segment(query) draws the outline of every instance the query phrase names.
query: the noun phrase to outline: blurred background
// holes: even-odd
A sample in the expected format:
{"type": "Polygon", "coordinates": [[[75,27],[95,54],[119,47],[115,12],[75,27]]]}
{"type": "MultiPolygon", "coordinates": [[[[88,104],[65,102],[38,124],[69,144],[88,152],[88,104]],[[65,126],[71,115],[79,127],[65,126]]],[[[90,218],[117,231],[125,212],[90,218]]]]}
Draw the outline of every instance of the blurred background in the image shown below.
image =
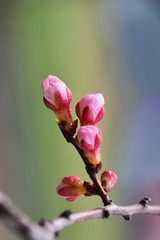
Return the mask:
{"type": "MultiPolygon", "coordinates": [[[[103,135],[103,141],[101,149],[103,166],[102,170],[109,169],[116,172],[119,178],[118,182],[109,197],[118,205],[138,203],[143,197],[151,196],[153,204],[160,204],[160,177],[159,173],[160,163],[160,2],[156,0],[98,0],[83,0],[79,1],[75,0],[20,0],[0,0],[0,110],[0,190],[9,195],[19,208],[28,214],[33,220],[38,221],[44,217],[48,219],[55,218],[65,210],[80,211],[103,206],[99,197],[88,198],[81,198],[72,203],[67,202],[56,194],[56,187],[64,176],[77,175],[82,179],[89,181],[82,161],[73,147],[65,142],[54,120],[54,114],[43,105],[41,83],[50,74],[58,76],[70,89],[73,95],[72,106],[74,118],[76,118],[74,111],[76,103],[85,95],[91,93],[103,93],[105,100],[106,116],[99,125],[103,135]]],[[[108,220],[94,220],[69,227],[63,230],[60,234],[59,240],[76,239],[114,239],[160,240],[159,217],[134,216],[132,222],[127,222],[121,217],[113,217],[108,220]]],[[[9,240],[19,239],[0,225],[0,239],[9,240]]]]}

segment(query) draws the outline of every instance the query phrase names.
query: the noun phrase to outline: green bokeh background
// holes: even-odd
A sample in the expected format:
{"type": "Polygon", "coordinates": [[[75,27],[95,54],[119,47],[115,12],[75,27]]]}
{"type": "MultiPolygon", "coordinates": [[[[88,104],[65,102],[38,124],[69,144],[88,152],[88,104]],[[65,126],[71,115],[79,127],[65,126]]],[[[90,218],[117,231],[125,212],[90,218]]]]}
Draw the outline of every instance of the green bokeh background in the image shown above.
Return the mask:
{"type": "MultiPolygon", "coordinates": [[[[0,104],[1,108],[0,129],[1,133],[0,146],[0,189],[9,195],[17,206],[29,215],[33,220],[38,221],[44,218],[51,219],[56,217],[65,210],[69,209],[76,212],[103,206],[99,197],[81,198],[72,203],[67,202],[56,194],[56,187],[64,176],[76,175],[85,180],[89,180],[84,168],[84,164],[73,147],[65,142],[54,120],[54,114],[43,105],[41,83],[50,74],[58,76],[70,89],[73,95],[72,106],[74,118],[76,118],[74,110],[76,103],[85,95],[91,93],[102,93],[105,99],[106,117],[99,125],[103,135],[103,143],[101,149],[103,169],[111,169],[118,174],[119,180],[117,185],[110,195],[117,204],[128,204],[127,199],[122,196],[127,194],[122,187],[123,163],[117,161],[123,144],[122,133],[126,131],[125,120],[125,115],[135,103],[140,95],[140,91],[137,84],[132,82],[128,70],[125,70],[126,82],[123,86],[115,83],[112,78],[109,68],[117,70],[118,60],[125,66],[125,57],[121,49],[117,47],[111,25],[107,23],[107,30],[108,42],[103,40],[103,31],[100,27],[101,16],[100,1],[54,0],[47,0],[7,1],[3,0],[1,4],[0,13],[2,26],[1,49],[2,58],[1,71],[0,104]],[[124,90],[127,96],[124,97],[124,90]]],[[[94,220],[72,226],[65,229],[60,233],[60,240],[74,239],[78,240],[85,239],[113,239],[129,239],[128,227],[130,223],[123,221],[121,217],[113,217],[108,220],[94,220]]],[[[18,238],[1,226],[0,231],[0,239],[13,240],[18,238]]]]}
{"type": "MultiPolygon", "coordinates": [[[[1,169],[3,177],[1,177],[1,189],[9,195],[17,205],[33,219],[37,221],[44,217],[48,219],[56,217],[62,212],[67,209],[74,211],[80,211],[102,206],[102,203],[98,197],[92,198],[82,198],[75,202],[71,203],[67,202],[56,194],[56,187],[64,176],[77,175],[82,179],[89,180],[84,168],[83,163],[74,148],[66,143],[54,121],[55,115],[44,106],[42,99],[41,83],[48,74],[54,74],[64,81],[71,90],[73,95],[73,99],[72,103],[74,118],[76,118],[74,108],[79,99],[86,94],[100,92],[111,97],[111,93],[112,89],[107,90],[107,72],[104,66],[104,60],[106,57],[103,53],[103,46],[101,46],[97,30],[97,18],[96,14],[98,6],[96,2],[86,1],[35,1],[10,1],[3,3],[2,19],[4,26],[4,43],[6,56],[6,71],[5,73],[7,80],[3,85],[6,92],[8,92],[9,96],[3,96],[3,107],[4,131],[5,141],[1,159],[2,162],[1,169]]],[[[98,239],[105,239],[106,235],[116,239],[117,233],[112,231],[115,225],[123,225],[123,222],[118,219],[111,219],[110,221],[96,220],[79,224],[63,230],[59,239],[82,239],[87,238],[98,239]]],[[[16,239],[8,231],[1,227],[0,232],[1,239],[16,239]]],[[[109,124],[112,114],[99,125],[104,132],[110,131],[104,124],[109,124]]],[[[108,140],[106,136],[102,150],[102,156],[110,154],[109,147],[106,147],[108,140]]],[[[123,230],[121,234],[123,238],[123,230]]]]}

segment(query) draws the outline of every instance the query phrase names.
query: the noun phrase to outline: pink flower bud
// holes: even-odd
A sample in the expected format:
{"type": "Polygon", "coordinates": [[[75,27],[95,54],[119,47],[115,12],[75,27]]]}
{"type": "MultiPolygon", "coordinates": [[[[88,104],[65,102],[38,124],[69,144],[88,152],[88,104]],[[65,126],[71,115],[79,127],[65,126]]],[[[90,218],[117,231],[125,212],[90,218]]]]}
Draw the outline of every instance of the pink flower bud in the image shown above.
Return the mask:
{"type": "Polygon", "coordinates": [[[98,163],[99,166],[101,163],[100,147],[102,139],[102,135],[100,130],[97,127],[90,125],[86,126],[81,126],[77,133],[76,140],[77,145],[83,150],[90,163],[92,164],[94,169],[96,169],[98,163]]]}
{"type": "Polygon", "coordinates": [[[81,126],[88,125],[93,125],[97,126],[98,122],[104,118],[105,112],[103,105],[104,105],[104,99],[102,94],[90,94],[85,96],[77,103],[76,108],[76,113],[81,122],[81,126]]]}
{"type": "Polygon", "coordinates": [[[55,76],[51,75],[50,75],[43,81],[42,85],[42,89],[44,98],[43,97],[45,105],[50,109],[54,111],[60,122],[61,121],[65,121],[69,123],[73,122],[72,121],[72,117],[71,108],[70,104],[72,99],[72,95],[71,92],[67,87],[60,79],[55,76]]]}
{"type": "Polygon", "coordinates": [[[74,201],[81,196],[85,195],[87,193],[85,188],[84,185],[84,181],[82,180],[78,177],[73,175],[74,176],[64,177],[56,189],[56,192],[63,198],[70,202],[74,201]]]}
{"type": "Polygon", "coordinates": [[[102,185],[106,192],[109,192],[115,185],[118,179],[117,175],[113,172],[109,170],[105,170],[102,174],[101,177],[101,181],[102,185]]]}

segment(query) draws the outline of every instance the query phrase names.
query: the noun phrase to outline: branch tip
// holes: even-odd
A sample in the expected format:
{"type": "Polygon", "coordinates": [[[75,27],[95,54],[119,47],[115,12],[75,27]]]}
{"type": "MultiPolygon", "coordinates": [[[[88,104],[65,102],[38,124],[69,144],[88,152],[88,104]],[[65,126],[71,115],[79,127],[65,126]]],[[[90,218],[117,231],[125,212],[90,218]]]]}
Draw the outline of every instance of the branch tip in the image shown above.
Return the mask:
{"type": "Polygon", "coordinates": [[[151,198],[149,196],[148,198],[146,197],[140,201],[139,204],[140,204],[145,207],[145,206],[151,202],[151,198]]]}
{"type": "Polygon", "coordinates": [[[111,215],[109,211],[104,209],[102,218],[107,218],[108,219],[111,215]]]}
{"type": "Polygon", "coordinates": [[[124,215],[123,218],[128,221],[130,221],[132,217],[130,216],[132,215],[124,215]]]}
{"type": "Polygon", "coordinates": [[[44,227],[47,220],[44,218],[42,219],[37,223],[41,226],[44,227]]]}
{"type": "Polygon", "coordinates": [[[6,208],[5,208],[3,203],[0,203],[0,215],[1,217],[5,216],[9,216],[10,215],[6,208]]]}
{"type": "Polygon", "coordinates": [[[106,200],[104,202],[104,206],[107,206],[112,204],[112,199],[111,201],[108,197],[108,195],[106,195],[106,200]]]}
{"type": "Polygon", "coordinates": [[[55,237],[59,237],[60,233],[58,230],[56,233],[55,231],[55,237]]]}
{"type": "Polygon", "coordinates": [[[59,216],[62,217],[69,219],[69,218],[72,213],[72,211],[68,210],[64,212],[59,216]]]}

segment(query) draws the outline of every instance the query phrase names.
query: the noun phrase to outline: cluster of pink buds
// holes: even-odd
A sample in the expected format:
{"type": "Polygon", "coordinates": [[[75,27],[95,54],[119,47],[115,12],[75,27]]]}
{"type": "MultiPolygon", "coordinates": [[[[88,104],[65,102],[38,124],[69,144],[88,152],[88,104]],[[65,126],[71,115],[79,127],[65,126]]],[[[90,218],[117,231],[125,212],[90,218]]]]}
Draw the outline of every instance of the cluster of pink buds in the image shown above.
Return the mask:
{"type": "MultiPolygon", "coordinates": [[[[93,173],[97,174],[101,168],[102,165],[101,160],[100,148],[102,140],[102,136],[101,132],[97,126],[99,121],[103,119],[105,114],[104,105],[104,99],[102,94],[90,94],[83,97],[77,104],[75,110],[78,117],[80,121],[80,127],[75,138],[74,136],[77,126],[77,121],[73,121],[71,107],[72,93],[67,87],[60,79],[53,75],[49,75],[42,83],[43,98],[45,105],[55,113],[58,119],[58,123],[61,130],[64,136],[68,140],[71,136],[74,140],[77,148],[82,151],[86,159],[85,163],[88,170],[89,168],[93,173]]],[[[58,194],[62,197],[71,202],[75,200],[79,197],[84,195],[89,196],[97,194],[96,189],[93,183],[89,183],[82,180],[76,176],[64,177],[61,182],[56,189],[58,194]]],[[[101,176],[101,184],[106,194],[113,188],[117,181],[117,175],[109,170],[105,170],[101,176]]]]}

